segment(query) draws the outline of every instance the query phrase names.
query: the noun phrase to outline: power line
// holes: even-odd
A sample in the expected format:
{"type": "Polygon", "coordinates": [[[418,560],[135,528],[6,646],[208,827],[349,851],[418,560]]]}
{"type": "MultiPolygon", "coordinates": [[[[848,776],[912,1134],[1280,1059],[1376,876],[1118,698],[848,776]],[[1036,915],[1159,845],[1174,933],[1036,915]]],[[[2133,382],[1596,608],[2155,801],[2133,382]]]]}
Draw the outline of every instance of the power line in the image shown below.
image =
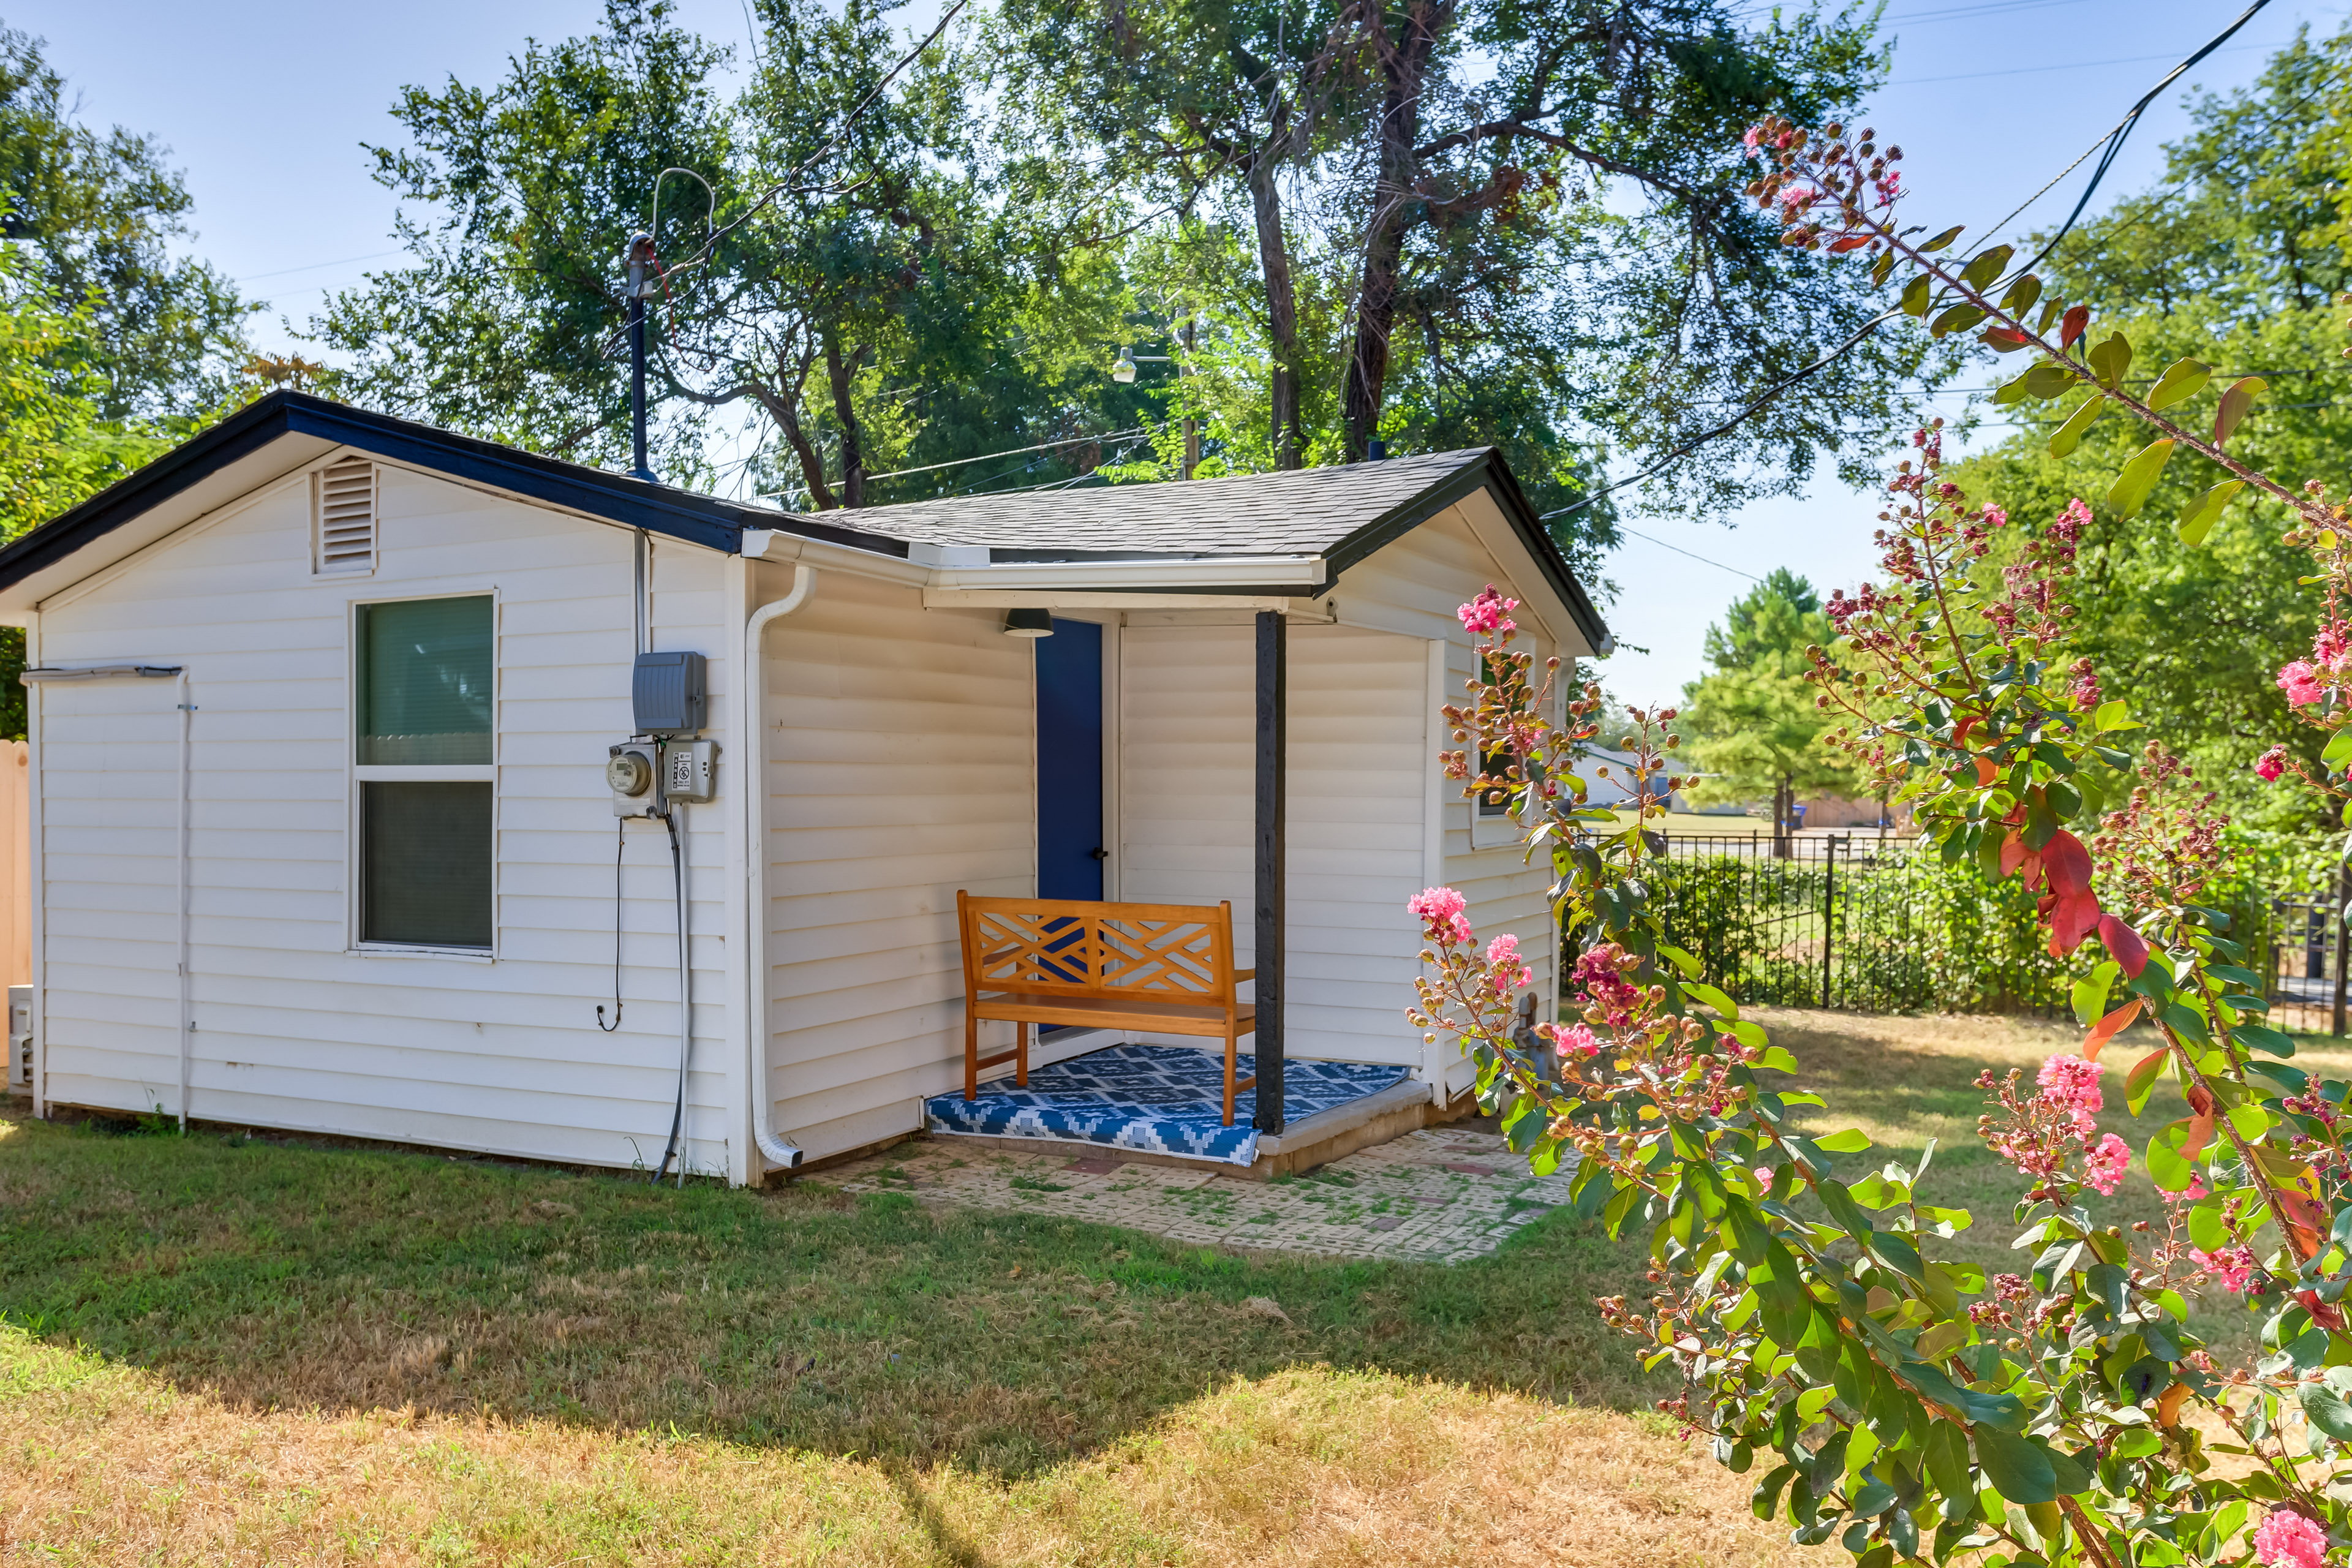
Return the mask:
{"type": "MultiPolygon", "coordinates": [[[[2137,57],[2124,57],[2097,60],[2057,63],[1927,78],[1907,78],[1889,79],[1888,87],[1934,84],[2011,77],[2017,75],[2100,68],[2171,58],[2170,52],[2137,57]]],[[[2211,51],[2205,52],[2238,52],[2261,46],[2239,46],[2237,50],[2211,51]]]]}
{"type": "Polygon", "coordinates": [[[2168,73],[2137,102],[2109,135],[2102,156],[2074,208],[2033,258],[2016,270],[2022,275],[2040,264],[2078,221],[2145,110],[2181,76],[2222,46],[2266,6],[2270,0],[2254,0],[2231,24],[2168,73]]]}
{"type": "Polygon", "coordinates": [[[1654,544],[1753,582],[1761,583],[1762,579],[1740,570],[1633,529],[1623,528],[1622,531],[1645,540],[1654,544]]]}

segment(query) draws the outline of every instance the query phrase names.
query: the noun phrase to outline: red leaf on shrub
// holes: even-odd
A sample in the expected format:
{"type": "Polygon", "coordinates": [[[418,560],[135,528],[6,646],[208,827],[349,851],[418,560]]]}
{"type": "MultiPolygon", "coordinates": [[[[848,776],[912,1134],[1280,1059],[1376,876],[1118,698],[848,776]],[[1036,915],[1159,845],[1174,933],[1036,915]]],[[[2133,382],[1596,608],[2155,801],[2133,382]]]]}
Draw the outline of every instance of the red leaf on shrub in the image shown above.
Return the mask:
{"type": "Polygon", "coordinates": [[[1990,757],[1980,755],[1974,759],[1978,778],[1979,786],[1991,784],[1999,775],[1999,769],[1990,757]]]}
{"type": "MultiPolygon", "coordinates": [[[[2082,1047],[2081,1055],[2086,1059],[2095,1061],[2105,1044],[2117,1033],[2131,1023],[2141,1009],[2143,998],[2134,997],[2124,1005],[2109,1013],[2092,1027],[2082,1047]]],[[[2114,917],[2102,916],[2103,922],[2114,917]]]]}
{"type": "Polygon", "coordinates": [[[2062,320],[2061,340],[2063,348],[2070,347],[2084,334],[2089,318],[2089,307],[2077,304],[2067,310],[2062,320]]]}
{"type": "Polygon", "coordinates": [[[1870,244],[1874,237],[1864,234],[1845,237],[1833,242],[1827,247],[1832,254],[1843,254],[1870,244]]]}
{"type": "Polygon", "coordinates": [[[2004,842],[2000,851],[2000,874],[2004,877],[2013,874],[2030,855],[2021,835],[2011,834],[2004,842]]]}
{"type": "Polygon", "coordinates": [[[2092,868],[2088,853],[2077,839],[2063,829],[2058,829],[2040,851],[2050,888],[2063,901],[2075,895],[2088,895],[2092,868]]]}
{"type": "MultiPolygon", "coordinates": [[[[2053,950],[2061,956],[2073,952],[2098,925],[2103,917],[2095,895],[2085,889],[2074,892],[2059,892],[2052,915],[2053,950]]],[[[2054,882],[2056,872],[2054,866],[2050,871],[2054,882]]]]}
{"type": "Polygon", "coordinates": [[[1989,328],[1981,335],[1980,340],[1998,353],[2009,353],[2026,346],[2031,340],[2022,333],[2002,328],[1989,328]]]}
{"type": "Polygon", "coordinates": [[[2147,960],[2147,948],[2139,934],[2120,919],[2111,914],[2101,914],[2096,927],[2102,942],[2127,976],[2136,979],[2145,969],[2147,960]]]}
{"type": "Polygon", "coordinates": [[[2215,1117],[2208,1111],[2192,1116],[2188,1135],[2177,1152],[2183,1161],[2191,1160],[2211,1142],[2215,1130],[2215,1117]]]}

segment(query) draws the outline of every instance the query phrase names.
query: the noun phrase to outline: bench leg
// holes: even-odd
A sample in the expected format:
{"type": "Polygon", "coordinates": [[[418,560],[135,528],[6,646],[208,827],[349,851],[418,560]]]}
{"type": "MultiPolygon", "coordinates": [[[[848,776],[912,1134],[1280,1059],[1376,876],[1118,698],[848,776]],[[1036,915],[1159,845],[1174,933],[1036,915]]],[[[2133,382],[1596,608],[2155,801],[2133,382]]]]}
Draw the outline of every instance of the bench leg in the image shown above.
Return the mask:
{"type": "Polygon", "coordinates": [[[1237,1057],[1237,1035],[1229,1033],[1225,1039],[1224,1081],[1223,1088],[1223,1125],[1229,1128],[1234,1125],[1235,1118],[1237,1057]]]}
{"type": "Polygon", "coordinates": [[[1016,1023],[1016,1086],[1026,1088],[1029,1067],[1028,1063],[1031,1026],[1025,1022],[1016,1023]]]}
{"type": "Polygon", "coordinates": [[[968,1005],[965,1023],[965,1050],[966,1070],[963,1098],[969,1102],[977,1099],[977,1074],[979,1069],[977,1040],[977,1019],[968,1005]]]}

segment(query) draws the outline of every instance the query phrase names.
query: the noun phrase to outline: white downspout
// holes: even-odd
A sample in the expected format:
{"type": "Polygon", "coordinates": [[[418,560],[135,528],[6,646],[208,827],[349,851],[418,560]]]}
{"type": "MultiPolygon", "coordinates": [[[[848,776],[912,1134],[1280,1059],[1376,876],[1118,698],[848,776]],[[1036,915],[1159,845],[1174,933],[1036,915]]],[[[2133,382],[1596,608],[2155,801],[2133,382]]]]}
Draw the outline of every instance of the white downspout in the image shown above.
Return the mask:
{"type": "Polygon", "coordinates": [[[766,1015],[768,909],[766,877],[768,852],[768,795],[764,721],[765,671],[761,649],[762,634],[769,624],[801,608],[812,597],[816,574],[812,566],[795,561],[793,584],[784,597],[761,606],[746,622],[740,713],[745,761],[740,770],[746,814],[746,898],[745,968],[748,977],[746,996],[753,1137],[760,1152],[772,1166],[790,1170],[803,1163],[803,1151],[779,1136],[773,1127],[774,1100],[770,1085],[770,1030],[766,1015]]]}

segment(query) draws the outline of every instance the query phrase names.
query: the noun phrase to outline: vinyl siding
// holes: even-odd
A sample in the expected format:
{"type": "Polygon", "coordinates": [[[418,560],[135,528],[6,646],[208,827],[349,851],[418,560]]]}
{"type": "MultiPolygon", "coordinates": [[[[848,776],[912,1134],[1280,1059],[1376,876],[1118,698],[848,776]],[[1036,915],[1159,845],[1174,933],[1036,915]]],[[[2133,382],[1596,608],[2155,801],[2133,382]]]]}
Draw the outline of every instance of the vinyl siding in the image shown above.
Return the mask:
{"type": "MultiPolygon", "coordinates": [[[[1418,1064],[1421,1041],[1405,1021],[1419,942],[1404,903],[1421,885],[1425,643],[1383,632],[1299,623],[1290,627],[1288,647],[1288,1054],[1307,1058],[1418,1064]]],[[[1249,625],[1129,625],[1122,644],[1119,896],[1131,900],[1233,904],[1241,965],[1254,964],[1255,642],[1249,625]]]]}
{"type": "MultiPolygon", "coordinates": [[[[919,590],[841,572],[824,572],[809,604],[766,632],[765,784],[770,798],[765,1025],[771,1030],[770,1080],[777,1129],[816,1159],[920,1126],[920,1101],[962,1082],[962,984],[954,894],[1022,896],[1034,890],[1035,843],[1034,642],[1003,635],[1003,611],[923,609],[919,590]]],[[[779,597],[789,580],[781,570],[761,567],[761,598],[779,597]]],[[[987,1045],[1011,1026],[992,1024],[987,1045]]]]}
{"type": "MultiPolygon", "coordinates": [[[[1501,562],[1484,547],[1457,507],[1430,521],[1347,573],[1333,594],[1340,621],[1417,631],[1431,643],[1443,637],[1442,674],[1433,662],[1422,682],[1430,725],[1423,758],[1438,826],[1425,843],[1425,863],[1432,879],[1462,890],[1481,943],[1504,931],[1515,933],[1531,961],[1539,1021],[1556,1016],[1558,945],[1545,892],[1552,878],[1545,862],[1528,863],[1523,848],[1505,841],[1492,824],[1474,834],[1473,804],[1462,797],[1460,784],[1439,776],[1434,753],[1454,744],[1435,713],[1443,704],[1461,702],[1475,669],[1475,650],[1454,611],[1491,583],[1509,596],[1536,599],[1511,574],[1532,571],[1531,561],[1501,562]]],[[[1457,1091],[1469,1082],[1474,1069],[1457,1052],[1442,1046],[1423,1063],[1426,1077],[1444,1072],[1450,1090],[1457,1091]]],[[[1550,636],[1525,626],[1516,647],[1535,654],[1538,682],[1544,661],[1558,650],[1550,636]]],[[[1549,717],[1559,720],[1564,695],[1555,690],[1549,717]]]]}
{"type": "MultiPolygon", "coordinates": [[[[593,1011],[614,987],[614,823],[601,773],[606,745],[628,733],[632,632],[630,533],[391,467],[383,468],[379,566],[369,577],[311,575],[309,486],[298,478],[189,527],[41,606],[41,657],[54,666],[131,658],[187,665],[194,705],[191,878],[193,1114],[200,1119],[619,1166],[656,1160],[670,1123],[677,1066],[676,942],[667,838],[657,825],[631,824],[625,844],[620,1030],[601,1033],[593,1011]],[[349,631],[352,602],[466,593],[497,595],[495,959],[351,952],[349,631]]],[[[174,862],[178,728],[169,680],[48,684],[39,689],[45,1085],[50,1101],[132,1111],[177,1107],[174,862]]],[[[696,1005],[689,1162],[698,1171],[726,1168],[721,806],[686,812],[696,1005]]],[[[709,655],[714,719],[726,711],[728,637],[719,623],[723,556],[657,539],[651,589],[655,644],[709,655]]]]}

